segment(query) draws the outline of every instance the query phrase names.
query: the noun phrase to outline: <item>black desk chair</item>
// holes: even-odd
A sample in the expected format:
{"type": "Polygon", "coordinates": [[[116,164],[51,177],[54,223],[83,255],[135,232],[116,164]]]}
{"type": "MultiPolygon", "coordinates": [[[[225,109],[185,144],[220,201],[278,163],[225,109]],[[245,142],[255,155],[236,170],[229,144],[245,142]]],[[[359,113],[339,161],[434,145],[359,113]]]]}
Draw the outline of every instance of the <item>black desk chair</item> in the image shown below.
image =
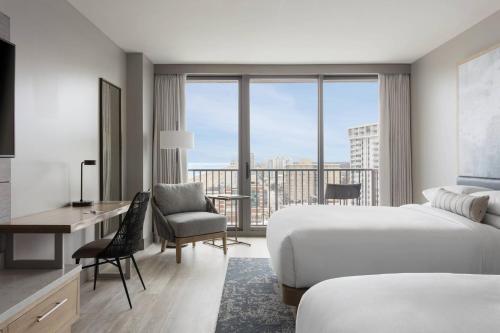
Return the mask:
{"type": "Polygon", "coordinates": [[[108,263],[118,267],[121,278],[131,310],[132,306],[127,287],[120,262],[120,260],[130,258],[137,272],[145,291],[146,288],[134,257],[133,254],[139,250],[141,240],[143,237],[143,224],[150,196],[150,192],[138,192],[135,196],[118,230],[112,239],[99,239],[85,245],[78,249],[72,256],[76,260],[76,264],[79,264],[81,258],[95,258],[95,264],[83,266],[82,269],[94,267],[94,291],[96,287],[97,273],[97,266],[108,263]],[[98,261],[103,259],[103,263],[98,261]]]}
{"type": "Polygon", "coordinates": [[[356,200],[357,204],[360,205],[361,184],[327,184],[325,192],[325,199],[327,203],[330,199],[337,200],[344,200],[344,205],[349,199],[356,200]]]}

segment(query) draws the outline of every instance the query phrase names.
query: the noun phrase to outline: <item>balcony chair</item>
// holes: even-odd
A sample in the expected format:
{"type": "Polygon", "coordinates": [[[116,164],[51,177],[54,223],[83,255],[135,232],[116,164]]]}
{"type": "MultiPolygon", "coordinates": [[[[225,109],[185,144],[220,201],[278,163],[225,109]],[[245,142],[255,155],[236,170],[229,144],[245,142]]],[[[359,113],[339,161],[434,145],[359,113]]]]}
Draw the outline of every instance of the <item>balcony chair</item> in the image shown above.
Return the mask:
{"type": "Polygon", "coordinates": [[[325,192],[325,202],[328,203],[328,200],[344,200],[344,204],[346,204],[348,200],[356,200],[357,205],[361,205],[360,204],[361,184],[327,184],[325,192]]]}
{"type": "Polygon", "coordinates": [[[204,195],[203,188],[203,183],[186,183],[184,184],[158,184],[154,186],[152,203],[155,227],[161,240],[161,252],[164,252],[167,242],[175,242],[176,250],[176,262],[181,264],[181,258],[182,244],[192,243],[195,247],[195,242],[200,241],[217,239],[221,238],[223,242],[223,250],[224,256],[227,252],[227,218],[218,213],[211,200],[204,195]]]}
{"type": "Polygon", "coordinates": [[[93,289],[95,290],[96,286],[98,267],[99,265],[108,263],[113,265],[118,268],[128,301],[130,307],[132,310],[132,305],[123,273],[120,260],[129,258],[131,259],[145,291],[146,288],[133,254],[140,249],[141,243],[143,236],[143,224],[150,196],[150,192],[138,192],[135,196],[118,230],[112,239],[99,239],[85,245],[78,249],[72,256],[78,265],[81,258],[95,258],[95,263],[90,265],[86,265],[81,268],[85,269],[94,266],[94,284],[93,289]]]}

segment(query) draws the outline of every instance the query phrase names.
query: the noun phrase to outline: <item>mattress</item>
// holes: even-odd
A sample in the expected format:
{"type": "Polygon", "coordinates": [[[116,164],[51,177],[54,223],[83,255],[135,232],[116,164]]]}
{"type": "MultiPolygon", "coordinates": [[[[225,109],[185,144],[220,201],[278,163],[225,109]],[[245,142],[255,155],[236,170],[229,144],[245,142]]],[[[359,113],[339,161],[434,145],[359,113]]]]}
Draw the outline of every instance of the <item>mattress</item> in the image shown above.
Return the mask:
{"type": "Polygon", "coordinates": [[[319,282],[336,277],[392,273],[421,273],[436,272],[477,274],[500,274],[500,230],[488,225],[477,223],[463,217],[433,207],[418,205],[407,205],[399,207],[292,206],[282,209],[273,214],[268,224],[267,235],[267,242],[273,268],[280,282],[290,287],[299,288],[308,288],[319,282]]]}
{"type": "Polygon", "coordinates": [[[317,284],[305,293],[299,305],[296,324],[296,333],[317,333],[321,332],[350,333],[370,332],[391,333],[413,333],[432,332],[449,333],[472,332],[476,333],[497,332],[500,326],[500,276],[487,275],[408,273],[349,277],[333,279],[317,284]]]}

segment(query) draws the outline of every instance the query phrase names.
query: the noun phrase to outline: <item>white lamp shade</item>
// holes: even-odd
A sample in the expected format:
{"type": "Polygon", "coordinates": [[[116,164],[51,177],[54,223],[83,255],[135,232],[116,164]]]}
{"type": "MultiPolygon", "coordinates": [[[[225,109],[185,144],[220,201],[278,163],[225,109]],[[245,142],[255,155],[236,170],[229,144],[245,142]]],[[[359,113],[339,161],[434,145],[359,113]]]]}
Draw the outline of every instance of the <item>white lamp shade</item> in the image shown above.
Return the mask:
{"type": "Polygon", "coordinates": [[[177,148],[184,149],[192,149],[194,146],[194,138],[192,133],[184,131],[160,131],[160,149],[173,149],[177,148]]]}

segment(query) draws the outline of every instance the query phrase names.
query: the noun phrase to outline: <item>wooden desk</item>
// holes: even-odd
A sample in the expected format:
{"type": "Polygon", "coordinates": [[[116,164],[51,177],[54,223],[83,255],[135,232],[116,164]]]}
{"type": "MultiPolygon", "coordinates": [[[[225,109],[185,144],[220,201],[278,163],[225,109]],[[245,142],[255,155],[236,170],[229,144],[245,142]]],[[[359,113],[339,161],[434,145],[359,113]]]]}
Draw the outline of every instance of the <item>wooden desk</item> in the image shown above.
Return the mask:
{"type": "Polygon", "coordinates": [[[5,254],[5,268],[32,268],[55,269],[64,267],[64,253],[63,235],[81,230],[95,225],[113,217],[126,213],[130,205],[130,201],[117,201],[115,202],[97,202],[93,206],[85,207],[73,207],[69,206],[26,216],[13,219],[4,223],[0,223],[0,232],[7,234],[7,246],[5,254]],[[15,260],[14,251],[14,242],[13,235],[18,233],[54,234],[55,238],[54,242],[55,256],[54,260],[15,260]]]}

